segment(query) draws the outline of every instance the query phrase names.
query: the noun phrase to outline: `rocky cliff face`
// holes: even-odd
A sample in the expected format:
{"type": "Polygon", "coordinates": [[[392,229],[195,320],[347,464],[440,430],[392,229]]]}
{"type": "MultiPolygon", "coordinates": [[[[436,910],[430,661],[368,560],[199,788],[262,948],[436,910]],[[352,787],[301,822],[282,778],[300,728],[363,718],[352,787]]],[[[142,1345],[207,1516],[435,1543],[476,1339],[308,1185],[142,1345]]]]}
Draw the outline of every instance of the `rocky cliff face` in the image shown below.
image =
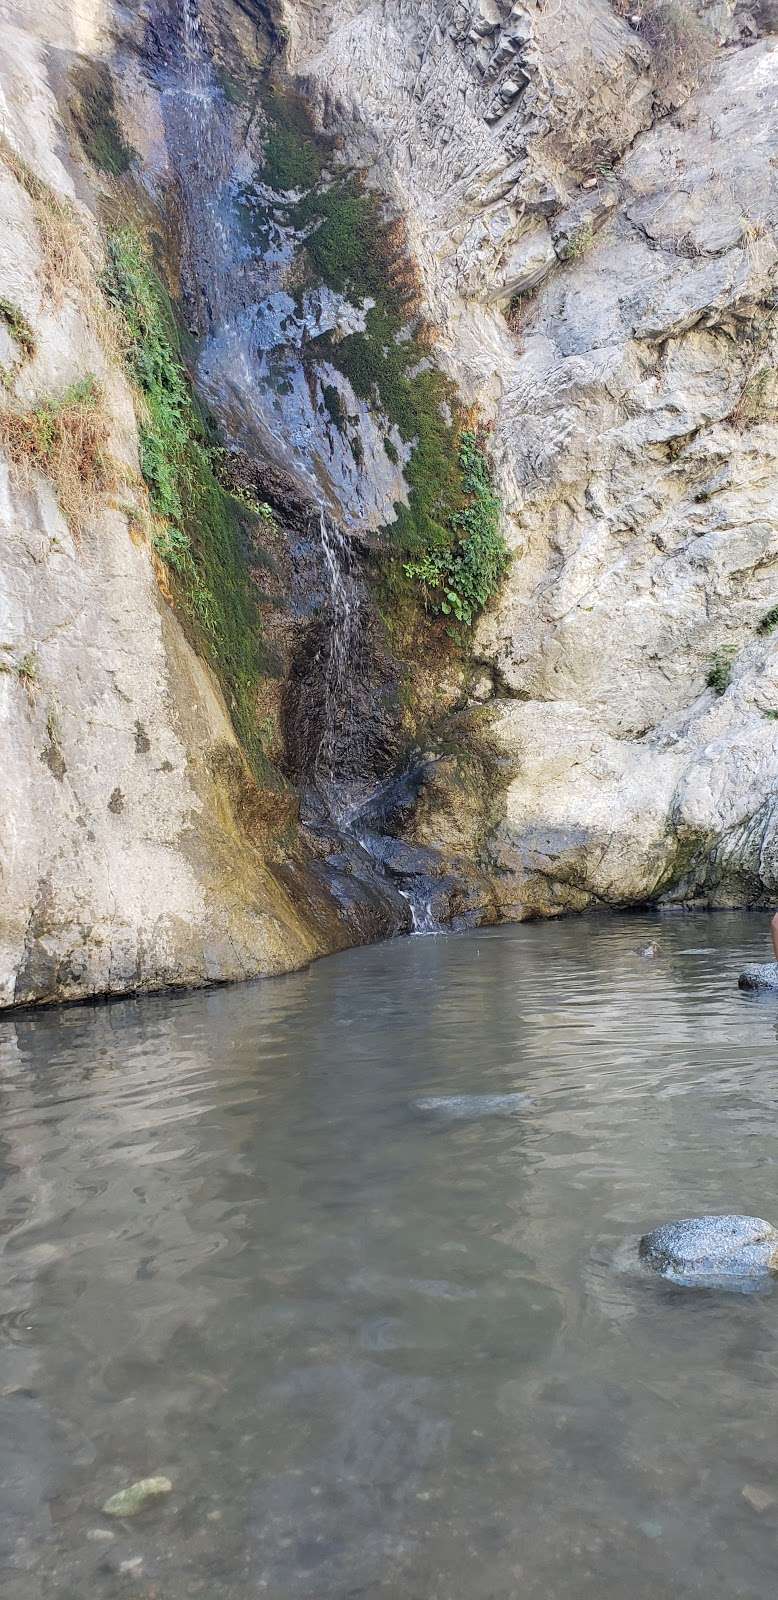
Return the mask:
{"type": "MultiPolygon", "coordinates": [[[[440,0],[211,5],[5,2],[0,59],[0,357],[16,433],[5,424],[1,499],[4,542],[0,692],[3,700],[2,999],[5,1004],[276,972],[350,941],[404,925],[402,888],[427,879],[438,915],[488,920],[657,899],[758,903],[778,890],[778,658],[771,629],[778,596],[775,292],[778,210],[778,49],[769,12],[717,4],[697,14],[677,0],[627,13],[603,0],[538,5],[440,0]],[[311,727],[336,682],[328,550],[316,533],[323,513],[368,542],[394,518],[413,444],[337,361],[337,342],[363,326],[370,301],[300,276],[294,253],[307,225],[290,209],[300,186],[261,167],[272,121],[251,86],[275,63],[276,83],[296,88],[326,137],[330,170],[358,169],[402,223],[441,364],[463,400],[486,420],[513,561],[470,646],[419,648],[363,608],[347,665],[360,685],[350,713],[362,730],[362,823],[343,842],[309,796],[311,727]],[[159,536],[143,482],[144,412],[102,289],[107,236],[129,217],[154,241],[193,344],[189,364],[231,450],[230,470],[274,518],[246,555],[277,665],[252,693],[251,714],[268,729],[259,766],[241,732],[245,679],[221,670],[213,626],[180,604],[181,576],[159,536]],[[70,518],[50,460],[20,450],[19,420],[69,407],[82,429],[78,384],[100,394],[101,456],[84,518],[70,518]],[[261,220],[261,246],[239,249],[223,198],[240,190],[261,220]]],[[[341,701],[327,713],[342,732],[341,701]]]]}
{"type": "MultiPolygon", "coordinates": [[[[98,227],[97,174],[74,136],[74,73],[112,59],[123,28],[135,37],[145,21],[97,4],[3,7],[0,59],[0,368],[5,394],[0,509],[3,542],[0,650],[3,798],[0,874],[0,1005],[279,973],[348,942],[392,929],[376,893],[350,876],[346,888],[299,836],[296,797],[267,762],[258,780],[235,733],[235,710],[202,642],[171,605],[170,572],[154,549],[140,471],[137,415],[100,278],[106,270],[105,223],[98,227]],[[97,471],[85,448],[93,445],[111,469],[97,471]]],[[[159,116],[147,129],[149,186],[167,161],[159,116]]],[[[111,126],[106,160],[122,149],[111,126]]]]}
{"type": "MultiPolygon", "coordinates": [[[[661,899],[699,898],[712,904],[762,900],[777,890],[778,660],[770,630],[777,592],[775,301],[778,131],[778,50],[769,13],[715,5],[697,15],[683,4],[621,12],[607,3],[541,5],[481,0],[476,4],[314,6],[286,12],[292,58],[326,119],[340,126],[401,200],[456,379],[488,409],[515,559],[500,598],[478,627],[475,652],[492,686],[490,729],[501,770],[500,814],[478,847],[490,864],[499,915],[661,899]]],[[[456,763],[433,768],[409,832],[428,844],[457,836],[456,763]]]]}

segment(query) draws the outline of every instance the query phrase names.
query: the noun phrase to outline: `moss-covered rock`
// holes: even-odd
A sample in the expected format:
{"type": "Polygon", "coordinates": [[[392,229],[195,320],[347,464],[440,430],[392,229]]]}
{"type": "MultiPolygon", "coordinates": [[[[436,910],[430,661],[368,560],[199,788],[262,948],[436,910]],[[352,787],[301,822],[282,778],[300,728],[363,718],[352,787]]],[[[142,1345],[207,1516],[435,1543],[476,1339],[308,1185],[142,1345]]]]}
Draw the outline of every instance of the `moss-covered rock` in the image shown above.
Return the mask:
{"type": "Polygon", "coordinates": [[[172,305],[146,248],[135,232],[126,228],[110,237],[106,292],[120,311],[127,330],[127,362],[141,395],[139,426],[141,467],[150,498],[153,546],[168,569],[172,593],[188,619],[222,683],[238,736],[257,774],[265,782],[269,775],[256,708],[257,687],[267,666],[246,551],[246,521],[253,511],[220,483],[213,451],[183,363],[172,305]]]}

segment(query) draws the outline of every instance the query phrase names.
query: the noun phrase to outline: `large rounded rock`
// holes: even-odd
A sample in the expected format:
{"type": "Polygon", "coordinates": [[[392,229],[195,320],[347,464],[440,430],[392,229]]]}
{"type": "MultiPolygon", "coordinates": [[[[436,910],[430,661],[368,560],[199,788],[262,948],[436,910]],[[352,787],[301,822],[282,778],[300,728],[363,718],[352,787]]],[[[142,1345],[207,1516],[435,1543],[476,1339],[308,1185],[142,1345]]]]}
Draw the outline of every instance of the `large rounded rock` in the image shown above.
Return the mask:
{"type": "Polygon", "coordinates": [[[778,1269],[778,1231],[765,1219],[735,1215],[695,1217],[666,1223],[643,1236],[640,1241],[639,1254],[642,1260],[655,1271],[671,1281],[683,1284],[707,1286],[747,1285],[778,1269]]]}
{"type": "Polygon", "coordinates": [[[768,963],[751,965],[745,968],[739,977],[738,984],[741,989],[778,991],[778,961],[768,963]]]}

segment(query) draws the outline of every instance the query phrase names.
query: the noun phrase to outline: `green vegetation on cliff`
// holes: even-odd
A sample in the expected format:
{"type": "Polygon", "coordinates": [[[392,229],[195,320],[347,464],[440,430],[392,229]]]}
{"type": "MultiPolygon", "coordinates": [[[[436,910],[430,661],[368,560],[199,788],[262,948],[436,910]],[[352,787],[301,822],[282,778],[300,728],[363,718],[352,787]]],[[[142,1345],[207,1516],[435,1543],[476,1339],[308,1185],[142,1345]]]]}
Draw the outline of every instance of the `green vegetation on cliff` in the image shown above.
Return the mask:
{"type": "Polygon", "coordinates": [[[17,305],[4,297],[0,295],[0,320],[5,326],[22,353],[24,359],[32,359],[35,355],[37,347],[37,341],[33,330],[28,320],[17,305]]]}
{"type": "Polygon", "coordinates": [[[707,674],[706,681],[707,686],[713,689],[718,696],[723,696],[730,684],[733,670],[734,648],[730,646],[721,648],[713,657],[707,674]]]}
{"type": "MultiPolygon", "coordinates": [[[[384,536],[383,588],[395,601],[415,597],[428,609],[468,627],[495,594],[509,557],[501,532],[501,506],[492,486],[486,455],[453,384],[435,366],[433,332],[420,318],[421,286],[402,221],[386,218],[382,201],[352,172],[327,176],[323,143],[317,141],[304,109],[293,97],[273,95],[262,179],[278,192],[295,194],[283,202],[286,218],[302,239],[301,264],[304,285],[323,284],[367,309],[364,332],[322,338],[307,346],[307,360],[326,359],[339,369],[360,399],[383,413],[411,450],[404,469],[409,501],[396,504],[396,519],[384,536]]],[[[330,384],[323,386],[324,404],[337,427],[342,427],[342,401],[330,384]]],[[[386,454],[396,464],[398,451],[389,439],[386,454]]]]}
{"type": "Polygon", "coordinates": [[[107,64],[96,61],[85,61],[72,68],[69,107],[83,150],[95,167],[112,176],[119,176],[128,170],[136,153],[125,141],[118,121],[112,76],[107,64]]]}
{"type": "Polygon", "coordinates": [[[141,465],[153,515],[153,544],[170,571],[173,592],[222,682],[238,735],[254,767],[265,772],[256,709],[256,690],[263,668],[259,620],[244,551],[244,530],[240,508],[217,480],[213,456],[182,360],[176,325],[169,298],[141,239],[127,228],[112,235],[104,290],[121,313],[127,334],[127,364],[142,396],[139,421],[141,465]]]}
{"type": "Polygon", "coordinates": [[[508,554],[501,532],[501,504],[493,489],[486,460],[473,431],[461,433],[458,459],[466,501],[464,508],[452,514],[451,527],[460,536],[446,547],[426,552],[422,558],[405,562],[405,575],[422,583],[427,603],[433,611],[453,616],[459,624],[470,625],[496,592],[508,561],[508,554]]]}

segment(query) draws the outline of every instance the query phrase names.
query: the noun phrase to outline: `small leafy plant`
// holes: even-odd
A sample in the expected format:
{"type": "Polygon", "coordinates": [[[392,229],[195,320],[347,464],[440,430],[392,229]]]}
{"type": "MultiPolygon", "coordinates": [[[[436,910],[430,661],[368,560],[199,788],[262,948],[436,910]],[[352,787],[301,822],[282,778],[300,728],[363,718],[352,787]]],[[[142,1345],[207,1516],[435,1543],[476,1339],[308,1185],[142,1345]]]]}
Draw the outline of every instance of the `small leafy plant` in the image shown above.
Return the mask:
{"type": "Polygon", "coordinates": [[[486,459],[472,431],[461,434],[459,458],[467,504],[451,518],[450,529],[454,539],[449,548],[429,552],[420,559],[405,562],[405,575],[422,583],[428,608],[469,627],[495,594],[508,563],[509,554],[501,532],[501,503],[493,488],[486,459]]]}
{"type": "Polygon", "coordinates": [[[564,246],[560,251],[561,258],[567,262],[573,262],[579,260],[588,252],[595,238],[594,226],[591,219],[586,219],[580,225],[570,236],[564,246]]]}
{"type": "Polygon", "coordinates": [[[34,332],[28,320],[16,305],[5,297],[0,296],[0,319],[5,325],[23,355],[24,359],[32,359],[36,353],[37,343],[34,332]]]}
{"type": "Polygon", "coordinates": [[[732,647],[724,647],[715,654],[711,661],[706,680],[707,686],[712,689],[718,696],[722,696],[728,688],[731,682],[735,651],[732,647]]]}
{"type": "Polygon", "coordinates": [[[778,605],[774,605],[762,618],[757,627],[757,633],[761,635],[767,635],[774,631],[778,626],[778,605]]]}

